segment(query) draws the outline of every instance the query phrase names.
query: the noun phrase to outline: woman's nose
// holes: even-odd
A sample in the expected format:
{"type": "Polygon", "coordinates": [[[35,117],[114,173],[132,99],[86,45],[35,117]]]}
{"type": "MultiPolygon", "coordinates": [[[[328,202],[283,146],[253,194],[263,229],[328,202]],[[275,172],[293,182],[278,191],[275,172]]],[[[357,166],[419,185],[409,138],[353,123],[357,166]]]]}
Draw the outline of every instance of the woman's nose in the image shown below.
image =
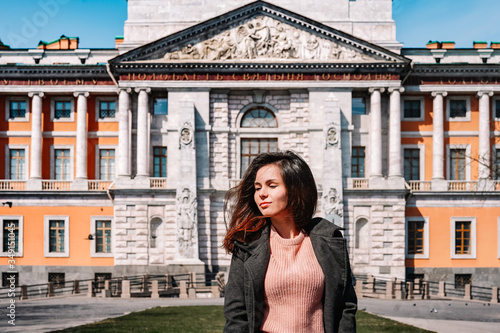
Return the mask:
{"type": "Polygon", "coordinates": [[[264,188],[262,188],[259,192],[259,196],[262,198],[266,198],[268,195],[267,190],[264,188]]]}

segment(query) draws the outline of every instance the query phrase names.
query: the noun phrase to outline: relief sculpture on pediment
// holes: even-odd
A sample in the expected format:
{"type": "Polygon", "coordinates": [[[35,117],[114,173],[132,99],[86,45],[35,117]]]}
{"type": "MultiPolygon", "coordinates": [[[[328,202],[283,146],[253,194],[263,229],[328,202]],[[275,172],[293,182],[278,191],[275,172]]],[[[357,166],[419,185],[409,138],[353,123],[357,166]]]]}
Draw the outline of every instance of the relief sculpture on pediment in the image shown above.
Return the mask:
{"type": "Polygon", "coordinates": [[[265,60],[269,59],[292,60],[313,60],[353,62],[372,61],[376,59],[349,45],[337,43],[333,41],[297,28],[269,17],[260,16],[232,26],[227,30],[206,40],[192,39],[185,45],[165,54],[164,59],[168,61],[175,60],[207,60],[211,61],[232,60],[265,60]]]}

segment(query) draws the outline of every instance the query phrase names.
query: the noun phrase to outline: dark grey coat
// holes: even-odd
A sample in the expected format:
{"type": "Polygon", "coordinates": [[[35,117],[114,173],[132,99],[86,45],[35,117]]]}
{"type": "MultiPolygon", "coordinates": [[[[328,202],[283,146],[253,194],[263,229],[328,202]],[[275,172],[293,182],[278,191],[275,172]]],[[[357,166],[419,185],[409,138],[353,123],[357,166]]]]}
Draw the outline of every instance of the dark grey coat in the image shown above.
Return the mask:
{"type": "MultiPolygon", "coordinates": [[[[232,258],[229,277],[225,291],[225,297],[224,314],[227,321],[223,332],[259,332],[266,308],[264,292],[264,281],[270,257],[269,236],[270,228],[268,224],[262,232],[260,238],[249,244],[236,243],[236,248],[232,258]]],[[[319,218],[314,218],[306,230],[310,237],[315,255],[323,271],[325,278],[325,284],[323,300],[323,319],[325,332],[356,332],[355,315],[357,308],[357,300],[353,286],[346,242],[342,237],[338,227],[326,220],[319,218]]]]}

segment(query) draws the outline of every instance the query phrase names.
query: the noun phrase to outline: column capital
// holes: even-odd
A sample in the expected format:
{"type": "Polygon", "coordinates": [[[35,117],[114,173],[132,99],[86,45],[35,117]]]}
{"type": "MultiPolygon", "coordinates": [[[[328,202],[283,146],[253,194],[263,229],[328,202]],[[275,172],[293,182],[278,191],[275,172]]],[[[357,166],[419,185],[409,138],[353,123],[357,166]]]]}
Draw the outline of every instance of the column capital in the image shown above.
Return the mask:
{"type": "Polygon", "coordinates": [[[432,97],[437,97],[435,96],[441,95],[442,97],[446,97],[448,94],[448,92],[444,91],[433,91],[431,94],[432,97]]]}
{"type": "Polygon", "coordinates": [[[405,90],[405,88],[403,87],[389,87],[388,90],[389,93],[394,93],[392,92],[398,91],[399,93],[403,93],[405,90]]]}
{"type": "Polygon", "coordinates": [[[42,98],[44,97],[44,92],[30,92],[29,91],[28,96],[31,98],[36,95],[42,98]]]}
{"type": "Polygon", "coordinates": [[[368,89],[370,90],[368,90],[370,94],[375,93],[373,92],[377,91],[381,93],[383,93],[385,90],[385,88],[383,87],[372,88],[374,87],[370,88],[368,89]]]}
{"type": "Polygon", "coordinates": [[[490,97],[491,97],[495,94],[493,93],[495,92],[486,90],[484,91],[478,91],[477,94],[478,97],[483,97],[481,96],[486,95],[490,97]]]}
{"type": "Polygon", "coordinates": [[[88,96],[89,98],[89,92],[75,92],[73,93],[74,97],[78,97],[78,96],[82,95],[87,98],[88,96]]]}
{"type": "Polygon", "coordinates": [[[139,92],[144,91],[149,94],[151,92],[151,88],[149,87],[137,87],[133,90],[137,93],[141,93],[139,92]]]}
{"type": "Polygon", "coordinates": [[[118,89],[117,87],[117,92],[118,94],[122,92],[122,91],[126,91],[125,92],[130,94],[132,91],[132,90],[129,86],[128,88],[124,87],[119,87],[118,89]]]}

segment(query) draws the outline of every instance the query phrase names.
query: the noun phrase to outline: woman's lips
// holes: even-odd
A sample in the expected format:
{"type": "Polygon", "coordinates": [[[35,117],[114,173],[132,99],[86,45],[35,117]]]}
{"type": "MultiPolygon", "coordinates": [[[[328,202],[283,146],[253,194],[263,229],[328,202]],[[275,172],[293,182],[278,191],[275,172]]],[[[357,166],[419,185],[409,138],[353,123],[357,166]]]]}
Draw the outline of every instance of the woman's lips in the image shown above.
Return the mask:
{"type": "Polygon", "coordinates": [[[270,204],[270,202],[261,202],[260,205],[260,207],[265,208],[269,206],[270,204]]]}

